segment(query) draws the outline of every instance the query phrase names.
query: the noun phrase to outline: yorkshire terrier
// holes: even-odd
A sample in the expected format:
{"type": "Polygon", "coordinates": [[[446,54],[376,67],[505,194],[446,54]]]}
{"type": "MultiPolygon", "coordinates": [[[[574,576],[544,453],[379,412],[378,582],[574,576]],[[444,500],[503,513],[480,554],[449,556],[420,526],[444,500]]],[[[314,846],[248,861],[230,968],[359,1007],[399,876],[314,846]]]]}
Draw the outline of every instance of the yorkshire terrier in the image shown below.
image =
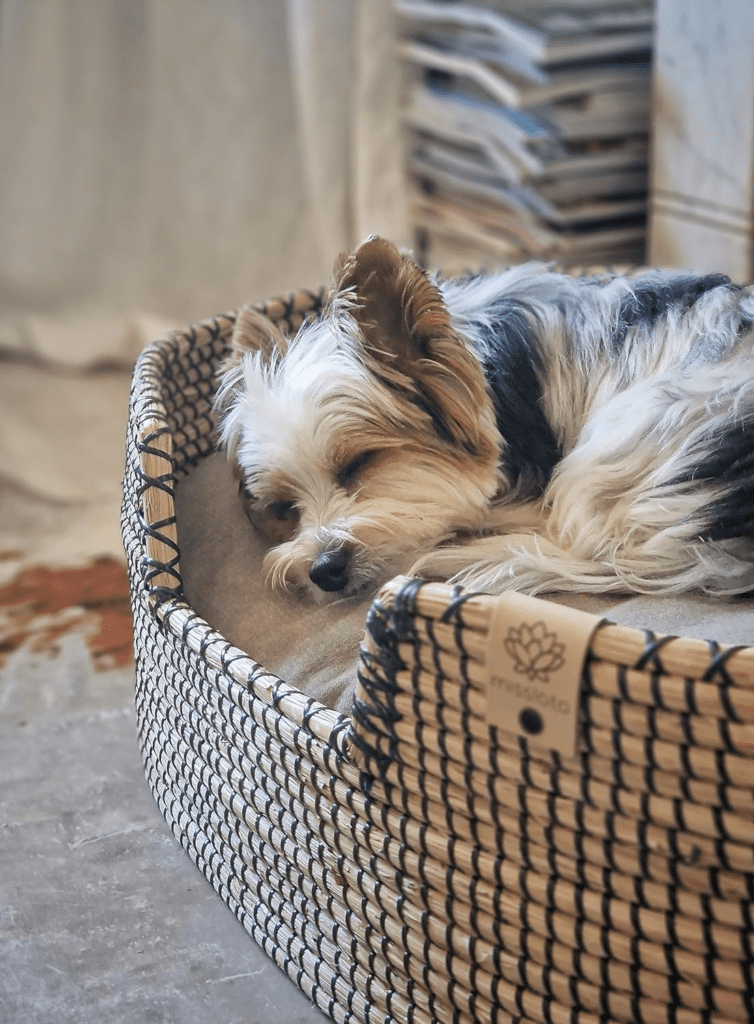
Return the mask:
{"type": "Polygon", "coordinates": [[[323,310],[290,338],[249,306],[240,313],[217,396],[219,436],[235,467],[249,518],[271,543],[264,565],[271,585],[304,589],[322,598],[354,596],[400,573],[456,582],[478,591],[673,593],[695,589],[722,596],[754,592],[754,289],[733,285],[727,277],[651,271],[634,278],[610,275],[577,279],[531,263],[488,276],[436,280],[389,242],[373,236],[336,265],[334,284],[323,310]]]}

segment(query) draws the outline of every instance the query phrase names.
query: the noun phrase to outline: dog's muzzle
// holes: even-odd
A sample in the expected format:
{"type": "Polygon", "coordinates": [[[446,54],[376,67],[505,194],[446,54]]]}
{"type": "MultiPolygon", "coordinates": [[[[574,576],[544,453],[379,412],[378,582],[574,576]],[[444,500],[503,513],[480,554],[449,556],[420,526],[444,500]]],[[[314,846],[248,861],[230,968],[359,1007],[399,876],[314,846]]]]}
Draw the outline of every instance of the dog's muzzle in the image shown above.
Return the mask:
{"type": "Polygon", "coordinates": [[[338,548],[321,553],[314,561],[309,571],[309,576],[312,582],[322,590],[326,592],[336,592],[344,589],[348,582],[349,555],[345,548],[338,548]]]}

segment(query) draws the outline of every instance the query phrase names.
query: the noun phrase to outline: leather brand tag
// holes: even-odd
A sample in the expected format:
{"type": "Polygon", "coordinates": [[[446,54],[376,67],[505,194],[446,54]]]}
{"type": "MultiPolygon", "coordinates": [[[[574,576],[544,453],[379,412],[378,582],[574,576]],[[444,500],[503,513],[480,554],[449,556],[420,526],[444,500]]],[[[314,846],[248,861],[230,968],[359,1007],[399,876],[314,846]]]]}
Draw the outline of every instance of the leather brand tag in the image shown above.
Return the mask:
{"type": "Polygon", "coordinates": [[[517,593],[510,593],[498,597],[490,622],[486,662],[487,674],[487,722],[506,732],[526,738],[530,746],[557,751],[565,757],[574,757],[576,752],[581,681],[584,663],[592,636],[602,619],[598,616],[517,593]]]}

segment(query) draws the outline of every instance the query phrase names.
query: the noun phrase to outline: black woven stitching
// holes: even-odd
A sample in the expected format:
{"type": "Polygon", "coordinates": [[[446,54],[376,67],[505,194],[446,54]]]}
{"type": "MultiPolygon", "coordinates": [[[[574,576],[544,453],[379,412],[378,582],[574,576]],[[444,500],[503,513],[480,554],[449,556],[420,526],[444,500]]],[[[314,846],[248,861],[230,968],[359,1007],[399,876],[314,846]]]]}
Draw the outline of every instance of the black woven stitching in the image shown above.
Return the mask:
{"type": "Polygon", "coordinates": [[[301,289],[298,295],[304,295],[309,300],[309,304],[308,312],[314,315],[318,314],[323,308],[329,289],[325,286],[321,286],[317,291],[313,292],[308,289],[301,289]]]}
{"type": "Polygon", "coordinates": [[[135,465],[134,471],[138,481],[136,492],[137,499],[141,499],[146,489],[153,488],[173,496],[173,487],[175,480],[172,455],[158,447],[153,447],[152,442],[165,435],[173,435],[170,425],[165,425],[152,432],[144,438],[135,442],[136,451],[141,455],[151,455],[165,463],[168,468],[166,472],[156,476],[148,476],[140,465],[135,465]]]}
{"type": "Polygon", "coordinates": [[[530,841],[527,830],[527,821],[528,817],[527,804],[527,787],[523,784],[519,784],[516,788],[518,807],[519,845],[520,856],[524,866],[527,867],[530,865],[529,846],[530,841]]]}
{"type": "MultiPolygon", "coordinates": [[[[399,761],[394,766],[397,778],[397,784],[391,792],[392,801],[397,810],[401,811],[403,816],[410,820],[413,816],[412,810],[413,796],[413,791],[411,775],[403,762],[399,761]]],[[[401,821],[404,820],[402,816],[401,821]]]]}
{"type": "MultiPolygon", "coordinates": [[[[587,650],[581,674],[578,696],[580,719],[581,726],[589,720],[589,708],[591,698],[597,695],[593,680],[592,669],[592,665],[599,660],[593,654],[591,648],[587,650]]],[[[601,620],[596,627],[598,629],[605,624],[605,620],[601,620]]]]}
{"type": "Polygon", "coordinates": [[[685,830],[687,828],[685,820],[685,806],[683,800],[677,797],[673,797],[671,807],[672,805],[675,828],[681,831],[685,830]]]}
{"type": "Polygon", "coordinates": [[[714,751],[714,755],[716,770],[718,775],[722,780],[723,784],[727,786],[731,786],[732,782],[728,771],[725,752],[719,749],[714,751]]]}
{"type": "MultiPolygon", "coordinates": [[[[670,912],[676,915],[682,913],[678,898],[679,890],[677,886],[666,886],[665,890],[668,898],[669,908],[670,912]]],[[[645,902],[645,907],[649,904],[645,902]]]]}
{"type": "Polygon", "coordinates": [[[636,1017],[640,997],[642,993],[641,974],[642,968],[640,962],[631,957],[628,965],[628,969],[630,981],[630,994],[632,1010],[632,1015],[636,1017]]]}
{"type": "MultiPolygon", "coordinates": [[[[432,773],[426,769],[426,760],[428,751],[425,745],[422,743],[417,746],[417,757],[418,763],[417,782],[421,803],[421,812],[422,830],[425,826],[423,825],[430,820],[430,797],[427,786],[427,779],[432,777],[432,773]]],[[[422,846],[422,852],[426,853],[424,846],[422,846]]]]}
{"type": "Polygon", "coordinates": [[[694,772],[690,757],[691,753],[690,747],[681,743],[677,748],[682,770],[682,778],[687,779],[696,778],[696,773],[694,772]]]}
{"type": "Polygon", "coordinates": [[[581,836],[585,835],[588,831],[584,820],[584,802],[576,799],[573,803],[573,811],[576,827],[577,834],[581,836]]]}
{"type": "Polygon", "coordinates": [[[579,878],[585,878],[584,872],[585,866],[588,861],[584,847],[585,837],[583,832],[575,831],[572,836],[573,845],[576,856],[577,869],[579,872],[579,878]]]}
{"type": "Polygon", "coordinates": [[[391,619],[393,629],[400,642],[416,642],[415,620],[418,614],[417,603],[418,594],[424,584],[420,578],[410,580],[399,589],[393,598],[391,619]]]}
{"type": "Polygon", "coordinates": [[[521,865],[518,872],[518,886],[522,894],[523,898],[526,902],[532,902],[532,898],[528,890],[527,881],[527,870],[525,866],[521,865]]]}
{"type": "Polygon", "coordinates": [[[440,731],[436,736],[438,746],[440,750],[441,757],[440,762],[440,774],[441,797],[444,806],[445,814],[445,823],[450,835],[455,833],[453,822],[454,817],[448,793],[450,782],[448,771],[450,760],[447,749],[447,737],[444,731],[440,731]]]}
{"type": "MultiPolygon", "coordinates": [[[[652,740],[660,740],[661,736],[658,728],[657,719],[659,710],[653,707],[644,707],[645,719],[647,728],[652,740]]],[[[683,715],[679,715],[679,719],[683,720],[683,715]]],[[[691,741],[693,744],[693,733],[691,741]]]]}
{"type": "Polygon", "coordinates": [[[569,992],[574,1007],[580,1006],[579,988],[578,981],[584,977],[582,965],[581,961],[583,956],[581,942],[577,940],[572,944],[572,970],[568,979],[569,992]]]}
{"type": "Polygon", "coordinates": [[[179,552],[177,544],[158,531],[162,528],[175,523],[175,516],[150,525],[137,511],[137,517],[144,536],[148,536],[159,541],[172,550],[176,554],[168,561],[159,561],[144,554],[141,560],[141,569],[144,587],[152,599],[156,600],[158,604],[177,598],[183,599],[182,582],[177,566],[179,562],[179,552]],[[151,581],[164,574],[172,578],[175,582],[175,587],[169,587],[164,584],[156,585],[151,581]]]}
{"type": "Polygon", "coordinates": [[[523,737],[518,736],[519,756],[519,766],[522,777],[526,786],[533,787],[534,783],[531,777],[530,771],[532,760],[528,747],[523,737]]]}
{"type": "Polygon", "coordinates": [[[642,820],[650,821],[652,819],[651,808],[651,793],[645,790],[639,793],[640,813],[642,820]]]}
{"type": "MultiPolygon", "coordinates": [[[[718,1007],[715,995],[714,988],[708,984],[703,984],[701,987],[704,1004],[704,1008],[701,1013],[701,1019],[705,1022],[709,1022],[713,1013],[720,1008],[724,1013],[724,1007],[718,1007]]],[[[751,1015],[747,1019],[752,1020],[751,1015]]]]}
{"type": "Polygon", "coordinates": [[[523,997],[526,991],[525,987],[519,984],[515,987],[514,999],[515,1005],[518,1012],[522,1017],[526,1014],[525,1008],[523,1002],[523,997]]]}
{"type": "Polygon", "coordinates": [[[605,1017],[609,1016],[609,993],[611,988],[609,968],[610,962],[609,958],[604,956],[599,958],[600,984],[600,1000],[603,1007],[603,1013],[605,1017]]]}
{"type": "Polygon", "coordinates": [[[548,820],[554,824],[557,822],[557,794],[549,790],[545,797],[548,813],[548,820]]]}
{"type": "Polygon", "coordinates": [[[493,969],[491,973],[491,1005],[492,1013],[491,1022],[499,1022],[499,1014],[502,1004],[499,992],[500,987],[503,982],[503,975],[502,952],[499,928],[500,928],[500,915],[494,915],[493,924],[495,935],[495,943],[492,949],[492,959],[493,969]]]}
{"type": "MultiPolygon", "coordinates": [[[[388,786],[387,774],[391,764],[397,759],[398,743],[393,725],[401,718],[396,706],[396,698],[400,690],[396,680],[397,673],[407,668],[398,651],[398,645],[403,640],[409,616],[391,614],[379,600],[375,599],[367,615],[366,628],[377,648],[378,654],[374,655],[362,645],[360,653],[360,664],[357,672],[359,683],[369,700],[355,698],[352,709],[353,728],[348,735],[348,742],[362,753],[368,772],[375,774],[388,786]],[[381,747],[379,739],[386,728],[388,735],[387,751],[381,747]],[[378,737],[370,742],[369,735],[378,737]]],[[[361,772],[366,795],[370,787],[368,774],[361,772]]]]}
{"type": "MultiPolygon", "coordinates": [[[[724,648],[715,641],[707,640],[707,644],[711,658],[710,664],[700,679],[705,682],[718,681],[726,688],[735,685],[734,679],[729,673],[726,666],[728,660],[740,651],[746,649],[744,645],[732,646],[724,648]]],[[[729,716],[738,721],[734,713],[729,716]]]]}
{"type": "MultiPolygon", "coordinates": [[[[518,903],[518,909],[519,925],[522,932],[526,932],[531,930],[528,919],[528,905],[525,899],[521,899],[518,903]]],[[[551,922],[552,907],[545,907],[545,920],[547,926],[551,922]]],[[[550,933],[548,929],[548,934],[550,933]]]]}
{"type": "Polygon", "coordinates": [[[518,959],[517,967],[518,975],[518,981],[523,989],[529,989],[531,985],[528,975],[529,973],[530,961],[528,956],[524,955],[518,959]]]}
{"type": "Polygon", "coordinates": [[[495,828],[495,842],[496,850],[500,851],[504,838],[504,828],[499,819],[499,813],[501,809],[496,793],[495,782],[500,776],[500,770],[498,760],[500,751],[490,731],[489,754],[490,769],[487,774],[486,781],[487,794],[492,817],[495,828]]]}
{"type": "MultiPolygon", "coordinates": [[[[431,1021],[439,1020],[439,1011],[437,1007],[437,1003],[438,997],[432,989],[428,987],[426,994],[431,1021]]],[[[386,1020],[385,1024],[394,1024],[392,1017],[389,1021],[386,1020]]],[[[443,1008],[442,1012],[445,1012],[443,1008]]]]}
{"type": "Polygon", "coordinates": [[[623,701],[617,698],[611,701],[611,710],[613,717],[613,727],[616,732],[625,732],[625,728],[623,724],[623,701]]]}
{"type": "Polygon", "coordinates": [[[438,732],[442,735],[445,730],[444,714],[446,707],[443,684],[444,680],[441,672],[436,672],[433,678],[434,692],[434,704],[435,720],[438,732]]]}
{"type": "Polygon", "coordinates": [[[401,873],[405,875],[408,873],[405,861],[406,856],[410,849],[410,844],[407,835],[407,829],[412,820],[407,814],[401,814],[399,821],[399,826],[400,842],[398,848],[398,862],[401,873]]]}
{"type": "MultiPolygon", "coordinates": [[[[622,732],[615,730],[610,731],[611,748],[619,758],[629,760],[625,756],[623,748],[623,742],[624,738],[622,732]]],[[[597,754],[597,750],[593,748],[592,752],[597,754]]]]}
{"type": "Polygon", "coordinates": [[[631,698],[627,682],[627,669],[625,665],[619,664],[617,667],[617,680],[620,699],[626,702],[631,702],[631,698]]]}
{"type": "Polygon", "coordinates": [[[546,1024],[554,1024],[552,1013],[552,1007],[554,1000],[550,993],[550,986],[549,973],[546,967],[542,971],[542,981],[547,993],[541,1000],[541,1009],[543,1018],[546,1024]]]}
{"type": "Polygon", "coordinates": [[[728,719],[737,723],[741,723],[742,719],[731,702],[730,691],[732,683],[725,681],[721,681],[717,686],[717,691],[721,702],[723,706],[724,712],[728,719]]]}
{"type": "MultiPolygon", "coordinates": [[[[581,751],[576,754],[579,764],[579,774],[592,775],[591,760],[591,756],[589,751],[581,751]]],[[[558,755],[557,757],[553,757],[553,764],[560,771],[562,768],[562,763],[558,755]]],[[[557,754],[553,750],[552,754],[557,754]]]]}
{"type": "Polygon", "coordinates": [[[318,701],[313,698],[309,698],[304,704],[302,712],[302,723],[308,730],[310,727],[310,723],[313,717],[317,716],[323,706],[318,701]]]}
{"type": "MultiPolygon", "coordinates": [[[[170,457],[166,452],[159,448],[152,447],[152,443],[159,438],[171,433],[171,428],[168,424],[164,424],[151,432],[144,437],[135,439],[135,450],[141,454],[151,454],[170,463],[170,457]]],[[[149,479],[137,467],[136,471],[138,476],[142,479],[149,479]]]]}
{"type": "Polygon", "coordinates": [[[341,770],[339,766],[342,761],[350,761],[350,750],[352,721],[349,715],[341,715],[331,730],[328,737],[328,748],[326,752],[327,764],[334,774],[340,774],[341,770]]]}
{"type": "Polygon", "coordinates": [[[639,1024],[644,1020],[641,1008],[641,998],[638,992],[633,992],[630,999],[631,1013],[631,1019],[639,1024]]]}
{"type": "Polygon", "coordinates": [[[601,890],[611,898],[619,899],[621,897],[614,891],[613,873],[607,865],[602,865],[600,873],[601,875],[601,890]]]}
{"type": "Polygon", "coordinates": [[[411,1008],[411,1013],[413,1013],[413,1008],[414,1004],[416,983],[414,979],[411,975],[407,974],[404,978],[404,982],[406,989],[405,997],[411,1008]]]}
{"type": "Polygon", "coordinates": [[[686,677],[684,681],[684,698],[687,710],[694,714],[699,714],[696,692],[696,681],[692,678],[686,677]]]}
{"type": "Polygon", "coordinates": [[[471,591],[465,591],[460,585],[455,585],[452,590],[450,599],[444,610],[438,620],[441,623],[446,624],[452,621],[458,626],[463,627],[466,625],[461,614],[464,604],[473,597],[479,596],[479,594],[471,591]]]}
{"type": "MultiPolygon", "coordinates": [[[[685,800],[692,803],[696,803],[693,788],[693,780],[692,776],[684,772],[678,777],[678,782],[681,793],[681,797],[685,800]]],[[[717,789],[719,794],[722,788],[718,786],[717,789]]]]}
{"type": "Polygon", "coordinates": [[[637,670],[642,670],[650,663],[654,670],[663,674],[668,674],[659,656],[659,652],[664,645],[678,638],[672,635],[658,636],[650,630],[644,628],[643,632],[645,643],[645,648],[641,654],[634,663],[633,668],[637,670]]]}
{"type": "MultiPolygon", "coordinates": [[[[649,857],[650,849],[647,840],[647,834],[648,824],[646,820],[641,820],[636,823],[637,831],[637,854],[642,874],[648,877],[652,877],[649,865],[649,857]]],[[[671,873],[676,869],[676,865],[672,864],[670,867],[671,873]]]]}
{"type": "Polygon", "coordinates": [[[730,722],[726,719],[718,719],[717,722],[721,740],[727,751],[732,754],[738,753],[738,749],[731,735],[730,726],[730,722]]]}
{"type": "MultiPolygon", "coordinates": [[[[583,773],[579,779],[579,786],[581,802],[589,805],[593,805],[590,795],[590,776],[583,773]]],[[[614,792],[611,792],[611,800],[614,805],[615,803],[614,792]]]]}
{"type": "MultiPolygon", "coordinates": [[[[478,1021],[479,1019],[476,1013],[476,1005],[478,997],[478,988],[477,975],[479,971],[479,967],[477,961],[477,940],[476,936],[472,935],[469,941],[469,947],[470,963],[468,966],[469,976],[469,989],[467,997],[467,1007],[474,1021],[478,1021]]],[[[459,1020],[462,1019],[459,1012],[459,1020]]]]}
{"type": "Polygon", "coordinates": [[[295,312],[295,296],[292,292],[283,297],[279,300],[283,308],[280,318],[285,324],[287,332],[293,331],[292,319],[295,312]]]}
{"type": "Polygon", "coordinates": [[[585,717],[582,723],[582,736],[585,748],[585,752],[594,752],[595,748],[593,734],[595,727],[588,717],[585,717]]]}
{"type": "Polygon", "coordinates": [[[492,865],[492,871],[494,879],[495,889],[494,899],[497,900],[500,894],[506,889],[506,885],[503,875],[503,869],[506,858],[504,850],[504,835],[503,840],[498,847],[498,854],[495,858],[492,865]]]}
{"type": "Polygon", "coordinates": [[[610,927],[604,924],[599,926],[600,955],[610,959],[613,956],[611,946],[614,933],[610,927]]]}
{"type": "Polygon", "coordinates": [[[552,876],[558,875],[558,857],[557,846],[555,838],[555,825],[549,820],[543,829],[543,836],[545,843],[545,847],[548,866],[552,876]]]}

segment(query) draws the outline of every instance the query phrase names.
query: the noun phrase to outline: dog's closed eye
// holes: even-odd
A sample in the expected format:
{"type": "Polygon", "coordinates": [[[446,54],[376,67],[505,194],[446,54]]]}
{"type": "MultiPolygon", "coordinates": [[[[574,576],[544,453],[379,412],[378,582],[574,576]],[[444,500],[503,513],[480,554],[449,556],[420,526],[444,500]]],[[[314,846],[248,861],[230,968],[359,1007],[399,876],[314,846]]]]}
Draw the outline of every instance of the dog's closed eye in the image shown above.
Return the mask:
{"type": "Polygon", "coordinates": [[[239,482],[239,492],[242,498],[245,511],[253,526],[271,542],[278,544],[290,539],[294,535],[299,523],[299,511],[294,501],[280,500],[269,502],[265,504],[255,499],[242,479],[239,482]]]}
{"type": "Polygon", "coordinates": [[[377,451],[366,451],[359,454],[350,460],[337,471],[336,476],[336,480],[339,486],[347,488],[354,483],[362,469],[372,462],[377,455],[377,451]]]}
{"type": "Polygon", "coordinates": [[[272,518],[279,522],[291,522],[298,518],[298,509],[293,501],[275,501],[265,506],[265,510],[269,513],[272,518]]]}

